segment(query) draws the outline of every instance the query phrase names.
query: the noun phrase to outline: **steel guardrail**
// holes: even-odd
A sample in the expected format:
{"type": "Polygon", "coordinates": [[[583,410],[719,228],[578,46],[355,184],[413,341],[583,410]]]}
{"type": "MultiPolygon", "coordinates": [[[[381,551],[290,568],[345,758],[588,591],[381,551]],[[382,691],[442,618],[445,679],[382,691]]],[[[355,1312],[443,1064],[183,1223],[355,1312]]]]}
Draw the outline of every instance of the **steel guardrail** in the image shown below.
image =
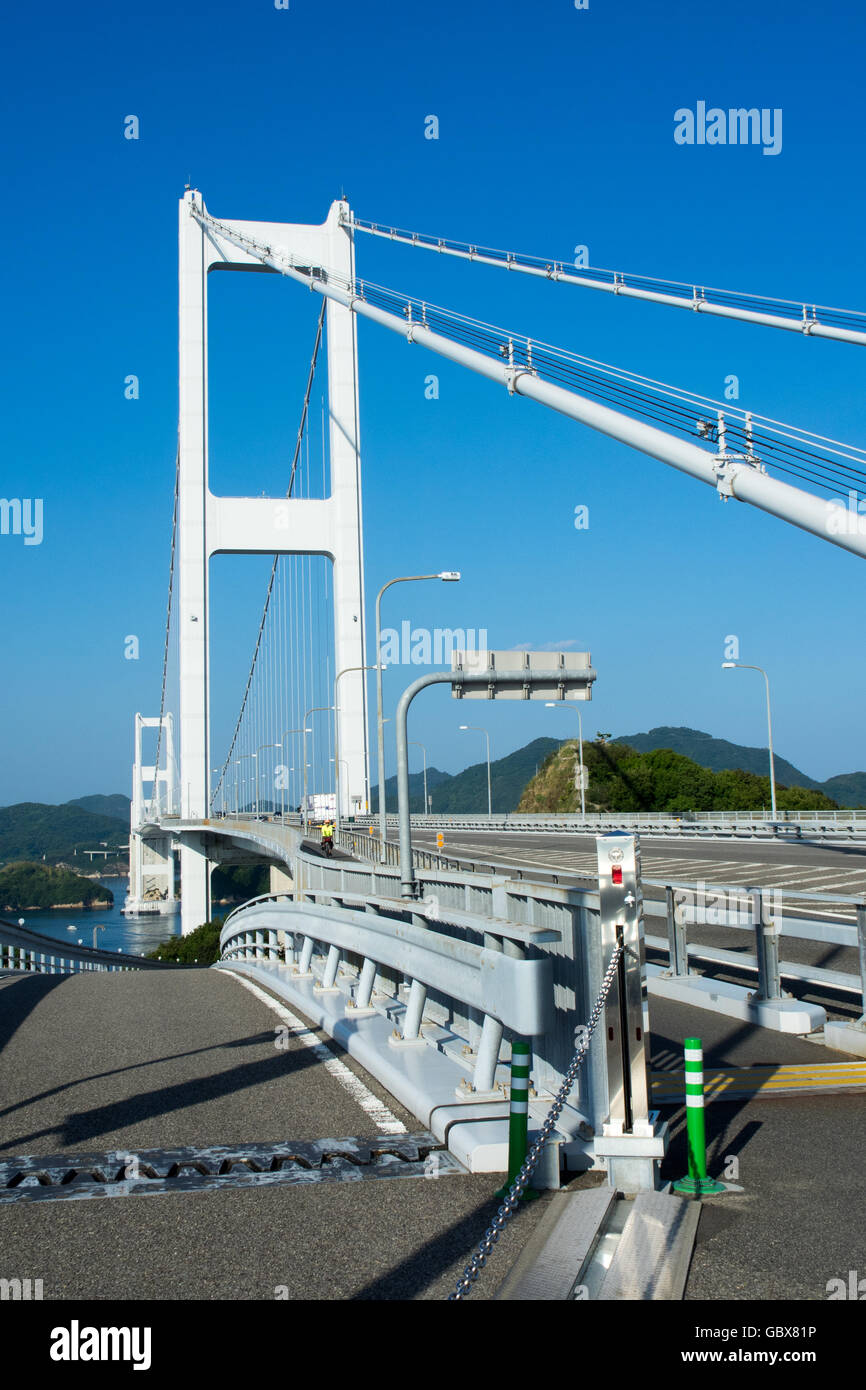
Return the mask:
{"type": "Polygon", "coordinates": [[[76,973],[86,970],[112,971],[160,968],[171,962],[150,961],[144,958],[120,952],[113,953],[103,949],[73,946],[0,919],[0,968],[28,972],[58,974],[76,973]]]}

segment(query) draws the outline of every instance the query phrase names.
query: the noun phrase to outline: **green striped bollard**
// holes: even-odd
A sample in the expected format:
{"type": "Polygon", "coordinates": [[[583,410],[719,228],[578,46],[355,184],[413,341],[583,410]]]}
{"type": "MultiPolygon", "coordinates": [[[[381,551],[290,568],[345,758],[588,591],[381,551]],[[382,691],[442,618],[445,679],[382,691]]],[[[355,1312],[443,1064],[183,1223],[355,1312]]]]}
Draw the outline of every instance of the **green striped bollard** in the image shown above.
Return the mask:
{"type": "Polygon", "coordinates": [[[684,1040],[685,1090],[688,1159],[688,1176],[673,1184],[673,1191],[684,1195],[697,1196],[726,1192],[725,1185],[707,1176],[704,1100],[703,1055],[701,1038],[689,1037],[684,1040]]]}
{"type": "MultiPolygon", "coordinates": [[[[509,1128],[508,1169],[505,1186],[495,1193],[497,1198],[505,1197],[526,1159],[528,1146],[528,1113],[530,1062],[530,1044],[524,1040],[512,1040],[509,1128]]],[[[519,1200],[525,1201],[538,1196],[537,1192],[527,1187],[519,1200]]]]}

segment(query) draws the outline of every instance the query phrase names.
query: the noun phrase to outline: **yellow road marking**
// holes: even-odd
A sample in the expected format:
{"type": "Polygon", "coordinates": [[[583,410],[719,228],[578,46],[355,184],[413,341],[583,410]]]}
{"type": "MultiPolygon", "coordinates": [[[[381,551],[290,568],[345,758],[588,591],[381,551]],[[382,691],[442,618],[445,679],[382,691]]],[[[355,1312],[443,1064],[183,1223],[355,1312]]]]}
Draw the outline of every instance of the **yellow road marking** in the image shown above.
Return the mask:
{"type": "MultiPolygon", "coordinates": [[[[705,1070],[704,1094],[707,1101],[738,1096],[808,1093],[822,1093],[866,1089],[866,1062],[799,1064],[772,1066],[762,1065],[705,1070]]],[[[652,1099],[656,1102],[682,1100],[685,1094],[683,1072],[655,1072],[651,1076],[652,1099]]]]}

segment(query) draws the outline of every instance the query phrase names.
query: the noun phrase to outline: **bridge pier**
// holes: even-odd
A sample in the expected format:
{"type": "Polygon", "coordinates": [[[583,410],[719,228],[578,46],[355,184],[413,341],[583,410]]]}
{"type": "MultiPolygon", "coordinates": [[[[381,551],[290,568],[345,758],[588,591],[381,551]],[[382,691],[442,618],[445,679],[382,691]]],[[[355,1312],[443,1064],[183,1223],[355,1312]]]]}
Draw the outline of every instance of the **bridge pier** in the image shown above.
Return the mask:
{"type": "Polygon", "coordinates": [[[180,845],[181,895],[181,929],[183,935],[187,935],[205,922],[211,920],[211,901],[210,884],[212,867],[208,858],[203,835],[194,833],[184,833],[180,845]]]}
{"type": "Polygon", "coordinates": [[[286,867],[273,863],[270,867],[270,890],[271,894],[282,893],[290,893],[294,886],[294,880],[286,867]]]}

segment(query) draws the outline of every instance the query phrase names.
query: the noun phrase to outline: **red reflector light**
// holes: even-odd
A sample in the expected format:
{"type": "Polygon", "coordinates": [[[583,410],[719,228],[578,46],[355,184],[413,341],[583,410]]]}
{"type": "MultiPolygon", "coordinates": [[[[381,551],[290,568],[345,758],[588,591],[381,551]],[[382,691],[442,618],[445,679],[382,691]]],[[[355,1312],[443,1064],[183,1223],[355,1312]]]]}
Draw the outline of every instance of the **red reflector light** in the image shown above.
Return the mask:
{"type": "Polygon", "coordinates": [[[613,884],[622,884],[623,878],[623,871],[621,866],[612,866],[612,880],[613,884]]]}

